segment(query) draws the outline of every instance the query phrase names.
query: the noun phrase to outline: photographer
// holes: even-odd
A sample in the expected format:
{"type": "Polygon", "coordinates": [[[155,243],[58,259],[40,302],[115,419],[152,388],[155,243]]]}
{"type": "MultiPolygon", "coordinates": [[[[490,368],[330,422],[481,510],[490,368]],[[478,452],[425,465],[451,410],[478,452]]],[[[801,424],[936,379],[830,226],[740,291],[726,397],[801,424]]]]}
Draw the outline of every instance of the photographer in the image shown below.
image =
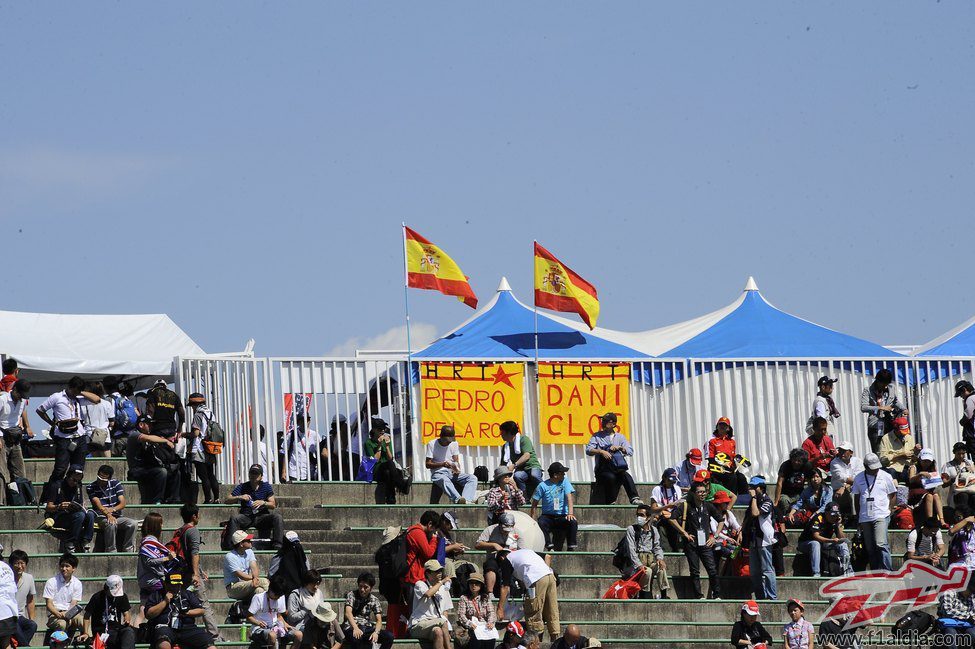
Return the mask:
{"type": "Polygon", "coordinates": [[[108,637],[104,644],[107,649],[135,649],[135,629],[130,626],[130,603],[124,592],[122,578],[117,575],[112,575],[107,578],[103,589],[91,597],[85,608],[83,623],[83,633],[78,639],[83,642],[93,639],[95,635],[107,633],[108,637]]]}
{"type": "Polygon", "coordinates": [[[862,391],[860,403],[860,411],[868,415],[867,422],[867,433],[873,453],[878,453],[881,441],[885,434],[894,429],[893,419],[902,416],[906,417],[910,414],[898,397],[896,386],[892,387],[893,375],[890,370],[882,369],[876,372],[875,381],[862,391]]]}

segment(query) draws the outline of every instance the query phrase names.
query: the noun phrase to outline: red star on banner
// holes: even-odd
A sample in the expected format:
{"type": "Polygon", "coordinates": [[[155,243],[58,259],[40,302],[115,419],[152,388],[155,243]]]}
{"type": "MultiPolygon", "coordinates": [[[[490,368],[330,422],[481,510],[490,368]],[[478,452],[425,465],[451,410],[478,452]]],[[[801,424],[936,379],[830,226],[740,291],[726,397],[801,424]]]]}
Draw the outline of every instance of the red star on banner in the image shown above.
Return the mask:
{"type": "Polygon", "coordinates": [[[510,387],[515,388],[514,387],[509,377],[516,375],[514,372],[510,373],[505,373],[501,365],[497,365],[497,369],[492,378],[494,379],[494,384],[503,383],[510,387]]]}

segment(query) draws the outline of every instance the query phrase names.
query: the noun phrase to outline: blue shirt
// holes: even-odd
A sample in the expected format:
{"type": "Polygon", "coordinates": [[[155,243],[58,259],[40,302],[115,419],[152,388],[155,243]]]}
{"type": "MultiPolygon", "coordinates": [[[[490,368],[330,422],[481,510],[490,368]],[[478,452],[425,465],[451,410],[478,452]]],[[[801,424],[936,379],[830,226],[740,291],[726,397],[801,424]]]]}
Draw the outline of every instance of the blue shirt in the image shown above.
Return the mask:
{"type": "Polygon", "coordinates": [[[253,488],[249,481],[237,485],[232,491],[231,496],[239,496],[247,494],[251,496],[251,500],[241,502],[240,507],[240,512],[249,514],[253,512],[252,501],[257,500],[265,501],[274,494],[272,486],[268,482],[261,481],[257,488],[253,488]]]}
{"type": "Polygon", "coordinates": [[[256,561],[256,555],[252,549],[248,549],[242,556],[235,551],[230,551],[225,555],[224,566],[224,579],[225,587],[242,580],[234,572],[240,572],[249,573],[251,561],[256,561]]]}
{"type": "Polygon", "coordinates": [[[538,485],[532,499],[539,502],[541,506],[543,514],[558,515],[568,515],[568,510],[567,495],[575,493],[575,489],[569,479],[565,477],[561,484],[556,484],[550,479],[548,479],[538,485]]]}

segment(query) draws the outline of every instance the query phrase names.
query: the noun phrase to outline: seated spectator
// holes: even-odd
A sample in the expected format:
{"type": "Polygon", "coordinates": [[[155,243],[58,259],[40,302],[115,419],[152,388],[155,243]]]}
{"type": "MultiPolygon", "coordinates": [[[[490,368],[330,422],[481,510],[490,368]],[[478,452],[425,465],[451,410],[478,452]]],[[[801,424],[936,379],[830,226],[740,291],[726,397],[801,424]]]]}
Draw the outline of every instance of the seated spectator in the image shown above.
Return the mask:
{"type": "Polygon", "coordinates": [[[719,453],[723,453],[729,458],[733,459],[737,456],[736,443],[733,436],[734,434],[729,418],[725,417],[720,417],[717,422],[711,438],[708,443],[708,458],[711,459],[716,457],[719,453]]]}
{"type": "Polygon", "coordinates": [[[127,503],[122,482],[113,478],[114,470],[111,465],[102,465],[98,470],[96,480],[87,486],[87,491],[103,541],[104,552],[113,553],[117,551],[126,552],[134,551],[134,540],[136,529],[136,521],[121,515],[127,503]]]}
{"type": "Polygon", "coordinates": [[[522,640],[522,646],[526,649],[540,649],[541,645],[541,637],[539,633],[530,630],[525,633],[525,635],[522,640]]]}
{"type": "Polygon", "coordinates": [[[970,575],[964,586],[958,590],[947,590],[938,596],[938,630],[949,638],[944,638],[944,646],[953,647],[973,646],[975,642],[975,598],[973,592],[972,578],[970,575]],[[956,636],[967,636],[962,639],[956,636]]]}
{"type": "Polygon", "coordinates": [[[6,563],[0,562],[0,649],[8,649],[18,632],[18,611],[15,579],[13,571],[6,563]]]}
{"type": "Polygon", "coordinates": [[[943,558],[945,551],[945,547],[938,519],[931,517],[922,520],[907,536],[905,560],[913,560],[923,562],[942,569],[943,558]]]}
{"type": "Polygon", "coordinates": [[[19,647],[29,647],[38,626],[34,620],[35,614],[35,607],[36,589],[33,575],[26,572],[29,561],[29,557],[25,551],[17,549],[11,552],[9,559],[9,564],[12,569],[15,581],[18,612],[17,625],[17,631],[14,636],[19,647]]]}
{"type": "Polygon", "coordinates": [[[484,577],[478,573],[473,573],[468,577],[467,586],[467,592],[460,597],[457,608],[457,636],[466,636],[467,640],[466,645],[468,649],[494,649],[498,638],[497,632],[495,628],[497,620],[494,602],[489,591],[485,588],[484,577]]]}
{"type": "Polygon", "coordinates": [[[46,423],[50,426],[50,435],[55,445],[55,458],[49,482],[62,480],[70,466],[80,466],[83,471],[88,450],[88,439],[81,421],[82,414],[80,401],[82,397],[94,404],[100,403],[101,396],[85,390],[85,382],[79,377],[73,376],[64,390],[53,394],[37,408],[36,413],[46,423]]]}
{"type": "Polygon", "coordinates": [[[676,482],[676,486],[684,490],[690,489],[697,472],[703,469],[707,469],[707,464],[704,460],[702,450],[697,448],[693,448],[688,451],[683,462],[673,468],[677,473],[676,482]]]}
{"type": "Polygon", "coordinates": [[[703,561],[709,580],[709,598],[720,599],[720,584],[717,571],[717,564],[714,552],[714,529],[719,535],[723,528],[722,517],[712,503],[706,501],[707,488],[704,483],[696,483],[688,493],[688,497],[672,513],[670,524],[675,527],[684,539],[684,554],[687,560],[695,599],[704,599],[700,581],[700,566],[703,561]],[[711,527],[710,520],[718,522],[717,528],[711,527]]]}
{"type": "Polygon", "coordinates": [[[777,507],[783,517],[787,516],[790,509],[797,500],[814,472],[814,467],[808,462],[809,456],[805,450],[796,448],[790,451],[789,459],[779,467],[773,504],[777,507]]]}
{"type": "Polygon", "coordinates": [[[591,436],[586,448],[586,454],[595,457],[594,470],[596,482],[602,485],[609,495],[607,501],[615,502],[620,487],[622,486],[631,504],[643,504],[629,470],[628,462],[626,458],[633,455],[633,449],[626,437],[616,431],[617,417],[615,413],[610,412],[603,415],[601,419],[602,429],[591,436]]]}
{"type": "Polygon", "coordinates": [[[810,476],[808,485],[804,488],[799,497],[791,507],[787,516],[787,520],[790,526],[801,528],[817,514],[822,513],[833,500],[833,494],[832,489],[826,481],[827,474],[821,469],[815,469],[810,476]]]}
{"type": "Polygon", "coordinates": [[[189,458],[193,465],[204,492],[204,504],[215,504],[219,502],[219,484],[215,474],[217,456],[206,452],[204,442],[209,439],[211,425],[214,421],[214,415],[207,405],[205,395],[195,391],[189,395],[186,405],[192,408],[193,416],[190,426],[190,432],[183,435],[188,439],[189,451],[189,458]]]}
{"type": "MultiPolygon", "coordinates": [[[[511,578],[522,583],[529,593],[524,600],[525,616],[531,629],[539,633],[546,629],[552,642],[561,635],[560,616],[556,579],[552,570],[541,556],[531,549],[521,549],[513,552],[503,551],[498,554],[499,562],[510,564],[511,578]]],[[[504,592],[498,608],[504,611],[506,594],[504,592]]]]}
{"type": "Polygon", "coordinates": [[[955,511],[955,522],[949,530],[950,538],[948,551],[949,567],[956,566],[964,566],[970,569],[975,569],[975,515],[966,507],[957,507],[955,511]]]}
{"type": "MultiPolygon", "coordinates": [[[[366,455],[374,458],[377,462],[374,468],[374,480],[382,486],[382,501],[386,504],[395,504],[397,491],[405,495],[409,493],[412,483],[412,479],[407,477],[402,470],[396,463],[388,424],[382,418],[374,417],[370,420],[372,424],[368,439],[364,443],[364,451],[366,455]]],[[[377,490],[377,498],[380,496],[377,490]]]]}
{"type": "Polygon", "coordinates": [[[505,466],[501,466],[494,470],[494,480],[495,486],[490,489],[486,497],[486,501],[488,508],[488,524],[495,524],[503,512],[517,509],[526,504],[526,497],[519,487],[515,484],[511,469],[505,466]]]}
{"type": "Polygon", "coordinates": [[[455,541],[453,536],[458,527],[456,516],[453,512],[444,512],[440,517],[438,524],[437,541],[437,550],[434,557],[444,566],[444,574],[449,586],[449,581],[456,576],[456,570],[459,560],[468,548],[462,543],[455,541]]]}
{"type": "Polygon", "coordinates": [[[235,531],[232,538],[233,549],[226,553],[224,561],[224,583],[229,597],[238,600],[247,600],[256,594],[267,591],[269,582],[267,578],[260,577],[260,573],[255,553],[251,547],[253,536],[242,530],[235,531]]]}
{"type": "MultiPolygon", "coordinates": [[[[173,494],[174,489],[177,496],[179,492],[179,484],[169,477],[169,470],[176,460],[175,441],[150,433],[151,420],[145,414],[137,419],[137,430],[127,438],[126,455],[128,470],[128,479],[138,482],[141,504],[158,504],[169,501],[167,497],[173,494]]],[[[172,472],[178,475],[178,470],[172,472]]]]}
{"type": "Polygon", "coordinates": [[[759,606],[755,600],[750,600],[742,604],[740,618],[733,626],[731,636],[731,643],[733,647],[740,647],[749,648],[764,643],[768,644],[772,642],[771,636],[758,619],[760,615],[759,606]]]}
{"type": "Polygon", "coordinates": [[[906,417],[898,417],[894,422],[894,429],[885,435],[880,441],[878,454],[885,472],[899,482],[906,482],[908,478],[908,468],[916,459],[922,449],[919,445],[915,443],[906,417]]]}
{"type": "Polygon", "coordinates": [[[226,535],[233,537],[236,531],[256,528],[261,535],[270,536],[272,549],[278,549],[282,546],[284,533],[282,516],[276,511],[277,507],[272,486],[263,480],[263,468],[258,463],[250,466],[248,474],[249,480],[234,487],[229,497],[224,501],[228,504],[240,504],[239,513],[231,518],[227,526],[226,535]]]}
{"type": "Polygon", "coordinates": [[[326,649],[341,649],[344,643],[345,637],[338,622],[338,615],[332,608],[330,602],[322,601],[313,612],[313,619],[307,624],[303,633],[303,647],[310,647],[326,649]],[[309,640],[306,636],[309,632],[317,635],[318,640],[309,640]]]}
{"type": "Polygon", "coordinates": [[[531,439],[521,433],[517,423],[513,421],[505,421],[500,426],[500,434],[503,441],[501,448],[501,466],[507,468],[513,472],[514,480],[526,499],[534,492],[535,488],[543,479],[541,465],[538,459],[531,439]]]}
{"type": "Polygon", "coordinates": [[[722,517],[720,522],[723,523],[720,534],[717,528],[719,521],[711,520],[712,533],[715,539],[714,549],[718,564],[718,574],[723,576],[725,563],[734,556],[741,544],[741,526],[732,509],[733,502],[731,497],[725,492],[717,492],[712,503],[722,517]]]}
{"type": "MultiPolygon", "coordinates": [[[[502,563],[497,560],[497,553],[505,550],[512,551],[524,548],[521,536],[514,532],[515,523],[514,518],[510,511],[502,514],[497,524],[487,527],[480,535],[475,543],[475,549],[486,551],[486,559],[483,565],[486,592],[490,594],[498,594],[507,589],[510,582],[510,573],[502,572],[502,563]],[[495,587],[500,584],[500,588],[495,587]]],[[[502,610],[498,614],[499,619],[504,617],[502,610]]]]}
{"type": "Polygon", "coordinates": [[[145,516],[141,527],[142,535],[138,554],[137,577],[140,589],[140,604],[144,606],[150,594],[164,589],[164,581],[169,572],[176,567],[177,558],[174,552],[161,542],[163,520],[161,515],[155,512],[151,512],[145,516]]]}
{"type": "Polygon", "coordinates": [[[450,639],[449,624],[444,612],[452,607],[448,589],[444,587],[443,566],[433,558],[423,564],[424,577],[413,584],[412,606],[409,622],[409,634],[411,638],[428,642],[432,645],[433,649],[450,649],[451,645],[450,639]]]}
{"type": "Polygon", "coordinates": [[[63,479],[52,481],[46,485],[44,499],[46,516],[53,519],[52,534],[61,541],[62,550],[67,553],[86,552],[93,537],[95,514],[84,507],[80,484],[83,476],[83,467],[72,465],[63,479]]]}
{"type": "Polygon", "coordinates": [[[284,647],[290,642],[292,649],[299,649],[302,641],[302,632],[289,624],[284,617],[287,610],[283,593],[284,588],[280,578],[270,579],[266,592],[258,592],[252,597],[248,610],[247,621],[252,625],[251,632],[252,642],[260,646],[275,648],[284,647]]]}
{"type": "Polygon", "coordinates": [[[737,495],[722,485],[712,480],[712,475],[710,471],[706,469],[702,469],[695,474],[692,487],[702,483],[705,487],[705,500],[712,503],[717,494],[722,492],[727,493],[733,503],[736,499],[737,495]]]}
{"type": "Polygon", "coordinates": [[[297,533],[293,530],[287,532],[282,546],[270,560],[268,571],[269,579],[279,574],[284,580],[284,588],[290,591],[300,587],[305,574],[312,566],[297,533]]]}
{"type": "Polygon", "coordinates": [[[804,605],[799,599],[788,599],[787,608],[791,621],[782,627],[782,636],[785,641],[785,646],[791,649],[812,649],[815,641],[815,631],[812,624],[804,619],[804,605]]]}
{"type": "Polygon", "coordinates": [[[93,457],[110,457],[112,444],[110,431],[114,423],[115,413],[114,403],[107,396],[102,382],[98,381],[88,384],[88,391],[101,396],[101,402],[93,403],[84,397],[80,397],[82,423],[88,438],[89,451],[93,457]]]}
{"type": "Polygon", "coordinates": [[[124,592],[122,578],[118,575],[110,575],[105,582],[104,588],[91,597],[85,607],[83,621],[84,630],[79,639],[84,642],[91,640],[97,635],[107,634],[107,639],[103,641],[106,649],[134,649],[136,640],[135,630],[130,624],[130,603],[124,592]]]}
{"type": "Polygon", "coordinates": [[[32,438],[34,434],[30,426],[26,408],[32,385],[26,380],[20,379],[13,384],[10,392],[0,391],[0,428],[3,444],[7,452],[7,459],[6,466],[0,468],[0,473],[5,473],[9,482],[26,477],[26,471],[21,444],[25,440],[32,438]]]}
{"type": "Polygon", "coordinates": [[[830,464],[836,455],[837,451],[831,438],[827,433],[828,423],[825,418],[818,416],[813,418],[813,426],[807,438],[800,447],[808,453],[810,463],[815,467],[824,470],[829,470],[830,464]]]}
{"type": "Polygon", "coordinates": [[[662,534],[667,538],[671,551],[680,551],[680,537],[676,529],[667,523],[671,515],[672,509],[677,506],[683,495],[683,491],[677,484],[677,470],[673,468],[666,468],[663,473],[660,483],[652,489],[650,500],[650,505],[653,510],[659,513],[657,524],[662,534]]]}
{"type": "Polygon", "coordinates": [[[907,469],[907,486],[909,487],[908,504],[911,507],[914,521],[919,521],[933,517],[937,519],[940,526],[947,527],[943,514],[944,507],[940,496],[937,490],[944,485],[943,477],[937,469],[934,453],[931,449],[922,449],[918,455],[917,461],[907,469]]]}
{"type": "Polygon", "coordinates": [[[941,471],[944,484],[948,487],[948,493],[947,506],[953,508],[959,505],[971,506],[975,501],[969,493],[957,491],[956,486],[958,477],[963,474],[970,474],[975,479],[975,464],[967,458],[967,447],[965,442],[957,442],[952,446],[953,458],[942,466],[941,471]]]}
{"type": "Polygon", "coordinates": [[[499,646],[499,649],[522,649],[524,646],[523,641],[526,635],[526,631],[522,623],[518,621],[510,621],[505,628],[505,633],[499,646]]]}
{"type": "Polygon", "coordinates": [[[404,589],[408,589],[407,602],[412,598],[413,584],[423,580],[425,576],[425,564],[435,558],[438,546],[438,533],[440,519],[440,515],[437,511],[428,510],[422,514],[419,523],[411,526],[407,530],[405,539],[406,551],[407,572],[402,578],[404,589]]]}
{"type": "Polygon", "coordinates": [[[47,628],[51,630],[59,630],[68,632],[72,634],[82,630],[82,621],[81,609],[78,605],[82,597],[82,585],[80,581],[74,574],[78,564],[77,556],[66,552],[59,560],[58,567],[59,573],[47,580],[43,593],[48,614],[47,628]]]}
{"type": "Polygon", "coordinates": [[[652,510],[651,506],[645,504],[637,506],[635,523],[626,527],[625,542],[627,563],[620,569],[623,578],[630,577],[642,567],[646,570],[639,580],[640,589],[639,599],[653,599],[651,583],[657,583],[660,599],[669,599],[668,593],[670,586],[666,570],[666,564],[656,523],[659,513],[652,510]]]}
{"type": "Polygon", "coordinates": [[[446,425],[441,428],[439,439],[432,440],[426,445],[425,464],[426,468],[431,471],[431,481],[445,493],[453,504],[465,504],[469,502],[473,503],[476,497],[477,481],[476,477],[470,474],[462,473],[459,454],[459,446],[456,441],[454,427],[446,425]]]}
{"type": "Polygon", "coordinates": [[[342,628],[349,649],[372,649],[377,645],[382,649],[390,649],[394,641],[393,635],[383,628],[382,608],[379,600],[372,591],[375,586],[375,579],[371,573],[366,572],[359,575],[357,579],[357,588],[348,592],[345,597],[344,614],[345,621],[342,628]]]}
{"type": "Polygon", "coordinates": [[[854,457],[854,451],[850,442],[841,442],[836,447],[837,455],[830,464],[830,484],[833,490],[833,500],[840,505],[844,524],[851,522],[855,516],[854,501],[851,490],[855,476],[863,471],[863,462],[858,458],[854,457]]]}
{"type": "Polygon", "coordinates": [[[839,505],[831,503],[821,512],[816,514],[809,520],[799,538],[798,549],[809,557],[813,577],[820,577],[822,558],[826,552],[833,552],[838,556],[841,569],[844,575],[852,572],[850,565],[850,547],[843,528],[839,505]]]}
{"type": "Polygon", "coordinates": [[[531,515],[535,519],[540,505],[542,513],[536,518],[544,536],[546,550],[562,550],[563,541],[567,542],[569,552],[575,550],[578,544],[577,538],[578,522],[574,514],[574,487],[566,475],[568,468],[558,462],[554,462],[548,468],[549,478],[538,485],[532,498],[531,515]]]}
{"type": "Polygon", "coordinates": [[[562,637],[557,640],[552,644],[550,649],[587,649],[590,645],[590,639],[582,635],[579,627],[575,624],[568,624],[562,637]]]}
{"type": "Polygon", "coordinates": [[[165,582],[165,590],[158,590],[151,593],[143,609],[147,624],[147,632],[151,649],[173,649],[177,646],[181,649],[212,649],[214,645],[212,636],[204,629],[196,626],[196,619],[204,615],[204,609],[196,594],[184,587],[181,575],[177,572],[167,576],[165,582]]]}
{"type": "Polygon", "coordinates": [[[311,647],[327,649],[339,649],[345,639],[335,612],[329,603],[325,601],[320,586],[322,578],[318,571],[307,569],[302,579],[303,585],[290,593],[287,600],[287,622],[302,632],[302,647],[311,647]]]}

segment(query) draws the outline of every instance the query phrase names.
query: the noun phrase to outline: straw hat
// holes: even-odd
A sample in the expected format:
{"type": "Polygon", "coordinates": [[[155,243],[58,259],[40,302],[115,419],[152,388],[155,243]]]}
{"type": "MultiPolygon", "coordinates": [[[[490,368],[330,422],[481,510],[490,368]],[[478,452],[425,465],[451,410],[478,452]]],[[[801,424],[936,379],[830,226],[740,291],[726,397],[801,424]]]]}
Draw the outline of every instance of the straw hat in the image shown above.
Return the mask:
{"type": "Polygon", "coordinates": [[[313,612],[313,616],[324,623],[330,623],[337,618],[337,614],[332,608],[329,602],[325,601],[319,603],[313,612]]]}

